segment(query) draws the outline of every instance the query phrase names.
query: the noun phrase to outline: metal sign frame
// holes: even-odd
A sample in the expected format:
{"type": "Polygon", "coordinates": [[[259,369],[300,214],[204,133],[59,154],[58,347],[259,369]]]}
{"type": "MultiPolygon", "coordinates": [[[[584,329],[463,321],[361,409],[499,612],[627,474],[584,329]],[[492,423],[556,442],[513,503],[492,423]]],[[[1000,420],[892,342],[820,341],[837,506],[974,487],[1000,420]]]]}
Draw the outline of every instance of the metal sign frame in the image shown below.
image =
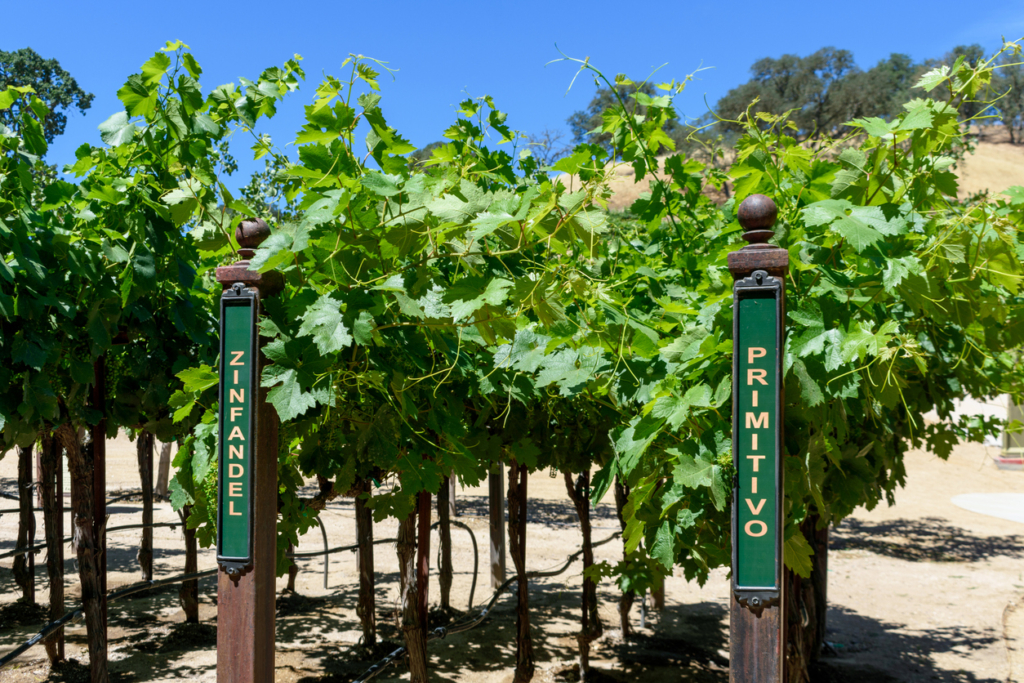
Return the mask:
{"type": "Polygon", "coordinates": [[[783,286],[779,279],[771,277],[765,270],[755,270],[750,276],[734,282],[733,338],[734,342],[733,367],[733,421],[732,450],[734,458],[738,458],[740,425],[739,394],[740,352],[740,300],[752,298],[774,298],[776,305],[776,356],[773,360],[777,395],[773,417],[776,426],[774,442],[775,454],[775,466],[774,481],[776,500],[775,546],[776,550],[775,575],[775,586],[742,586],[738,584],[739,566],[739,518],[740,500],[738,465],[733,490],[732,531],[732,591],[738,602],[758,615],[766,608],[780,603],[784,565],[782,540],[784,523],[783,454],[782,446],[783,422],[782,358],[784,350],[784,305],[783,286]]]}
{"type": "Polygon", "coordinates": [[[246,287],[241,283],[236,283],[230,288],[224,290],[220,303],[219,416],[218,441],[218,457],[217,562],[224,571],[233,576],[240,575],[253,566],[254,528],[254,511],[255,493],[253,489],[255,460],[258,424],[256,417],[258,405],[258,335],[256,329],[259,299],[257,291],[246,287]],[[250,311],[249,324],[250,333],[249,392],[248,404],[249,456],[246,462],[249,466],[244,471],[242,480],[248,493],[247,511],[248,523],[247,555],[243,556],[227,555],[223,554],[223,516],[226,508],[225,495],[227,477],[225,471],[227,464],[225,430],[226,426],[225,413],[227,406],[227,358],[224,329],[226,309],[230,307],[248,307],[250,311]]]}

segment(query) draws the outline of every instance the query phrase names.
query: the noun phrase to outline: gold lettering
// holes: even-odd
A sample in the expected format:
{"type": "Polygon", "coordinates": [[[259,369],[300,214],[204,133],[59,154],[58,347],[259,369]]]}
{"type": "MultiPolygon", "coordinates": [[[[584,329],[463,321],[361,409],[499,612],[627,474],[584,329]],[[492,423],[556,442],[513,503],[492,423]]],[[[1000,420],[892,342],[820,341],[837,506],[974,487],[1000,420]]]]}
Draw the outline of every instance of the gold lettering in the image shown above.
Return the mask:
{"type": "Polygon", "coordinates": [[[236,446],[232,445],[229,445],[229,459],[236,458],[240,459],[244,459],[244,452],[243,454],[244,445],[240,445],[236,446]]]}
{"type": "Polygon", "coordinates": [[[766,356],[766,349],[762,347],[750,347],[748,350],[748,363],[753,363],[756,358],[760,358],[766,356]]]}
{"type": "Polygon", "coordinates": [[[751,493],[756,494],[757,492],[757,478],[752,476],[751,493]]]}
{"type": "MultiPolygon", "coordinates": [[[[229,403],[240,402],[245,402],[244,396],[245,390],[243,389],[238,390],[232,389],[229,392],[229,403]]],[[[756,408],[756,390],[755,393],[755,401],[754,405],[756,408]]]]}
{"type": "Polygon", "coordinates": [[[230,407],[230,421],[235,421],[236,417],[240,417],[244,411],[244,407],[230,407]]]}
{"type": "Polygon", "coordinates": [[[236,512],[234,509],[234,501],[229,501],[229,516],[241,516],[244,514],[241,512],[236,512]]]}
{"type": "Polygon", "coordinates": [[[753,433],[751,434],[752,440],[752,450],[757,450],[758,448],[758,435],[757,433],[753,433]]]}
{"type": "Polygon", "coordinates": [[[232,430],[228,438],[229,441],[237,438],[238,439],[243,441],[246,439],[237,425],[232,430]]]}
{"type": "Polygon", "coordinates": [[[243,465],[233,463],[229,465],[229,478],[236,478],[244,476],[244,469],[243,465]]]}
{"type": "Polygon", "coordinates": [[[762,520],[749,520],[744,527],[744,530],[747,535],[753,537],[759,537],[764,536],[767,532],[767,526],[762,520]],[[760,529],[760,533],[754,533],[751,528],[755,525],[759,525],[760,529]]]}
{"type": "Polygon", "coordinates": [[[241,360],[244,355],[245,351],[231,351],[231,353],[234,357],[230,363],[231,366],[244,366],[244,361],[241,360]]]}
{"type": "Polygon", "coordinates": [[[755,509],[755,507],[752,502],[752,499],[747,498],[746,501],[750,510],[753,515],[758,515],[762,509],[767,499],[761,499],[755,509]]]}
{"type": "Polygon", "coordinates": [[[752,394],[752,407],[758,407],[758,391],[753,389],[752,394]]]}
{"type": "Polygon", "coordinates": [[[238,370],[234,370],[234,379],[233,383],[237,385],[239,382],[239,372],[238,370]]]}
{"type": "Polygon", "coordinates": [[[234,482],[228,484],[228,497],[243,497],[242,489],[243,483],[239,482],[234,482]]]}
{"type": "Polygon", "coordinates": [[[747,458],[753,460],[753,471],[758,473],[759,469],[759,460],[767,457],[763,455],[748,455],[747,458]]]}
{"type": "Polygon", "coordinates": [[[745,415],[745,427],[749,429],[753,428],[754,429],[761,428],[765,429],[769,428],[769,424],[768,420],[769,412],[763,412],[756,415],[752,412],[747,412],[745,415]]]}
{"type": "Polygon", "coordinates": [[[767,370],[763,369],[748,369],[747,374],[747,382],[748,386],[752,385],[755,380],[761,384],[767,386],[768,384],[766,380],[767,370]]]}

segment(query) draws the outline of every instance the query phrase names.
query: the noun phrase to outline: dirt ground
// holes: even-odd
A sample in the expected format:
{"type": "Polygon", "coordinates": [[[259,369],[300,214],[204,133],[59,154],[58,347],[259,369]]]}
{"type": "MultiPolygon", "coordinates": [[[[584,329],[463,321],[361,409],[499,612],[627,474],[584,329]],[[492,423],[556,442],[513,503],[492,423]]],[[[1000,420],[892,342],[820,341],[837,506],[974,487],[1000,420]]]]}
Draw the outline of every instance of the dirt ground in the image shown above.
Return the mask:
{"type": "MultiPolygon", "coordinates": [[[[1024,472],[997,471],[983,446],[960,446],[947,463],[921,451],[907,454],[908,487],[899,493],[897,506],[859,512],[833,532],[829,562],[829,653],[814,677],[819,681],[1002,683],[1024,678],[1024,525],[962,510],[949,503],[953,495],[976,492],[1024,492],[1024,472]]],[[[667,580],[665,611],[647,611],[642,625],[639,600],[631,615],[638,637],[624,642],[617,628],[616,590],[607,582],[598,589],[605,635],[594,647],[591,661],[603,681],[686,682],[728,681],[728,579],[723,568],[702,588],[676,575],[667,580]]],[[[302,561],[297,596],[278,597],[277,679],[284,682],[351,681],[377,660],[356,646],[360,633],[354,607],[357,585],[354,553],[330,555],[328,587],[324,589],[323,559],[302,561]]],[[[201,581],[201,627],[185,628],[175,588],[110,605],[111,670],[114,681],[215,681],[215,580],[201,581]]],[[[511,680],[514,620],[512,599],[506,594],[483,626],[429,645],[434,681],[504,683],[511,680]]],[[[531,581],[530,593],[539,682],[572,680],[582,567],[578,561],[559,577],[531,581]]],[[[559,566],[581,541],[562,480],[538,472],[529,481],[528,568],[545,569],[559,566]]],[[[492,594],[486,574],[487,504],[485,488],[465,488],[457,493],[458,519],[474,530],[481,553],[480,577],[472,605],[479,606],[492,594]]],[[[393,546],[377,546],[378,621],[381,636],[396,642],[397,566],[393,546]]],[[[0,561],[0,655],[10,651],[38,629],[43,617],[17,624],[11,606],[16,596],[9,559],[0,561]]],[[[51,673],[42,648],[37,646],[0,672],[0,682],[88,679],[79,665],[51,673]]],[[[137,530],[109,536],[109,587],[113,589],[137,580],[137,530]]],[[[157,579],[182,572],[184,547],[180,529],[155,529],[157,579]]],[[[474,561],[468,535],[453,528],[455,575],[453,605],[466,609],[474,561]]],[[[108,445],[108,490],[135,487],[134,445],[120,439],[108,445]]],[[[333,502],[323,516],[331,547],[354,542],[353,506],[349,499],[333,502]]],[[[595,511],[595,541],[607,537],[618,529],[610,496],[595,511]]],[[[67,655],[86,662],[84,623],[67,628],[67,655]]],[[[16,514],[0,515],[0,553],[14,547],[16,514]]],[[[128,502],[110,506],[116,524],[139,522],[141,505],[128,502]]],[[[0,490],[13,491],[15,463],[11,455],[0,461],[0,490]]],[[[619,541],[597,548],[597,560],[617,561],[622,550],[619,541]]],[[[68,559],[67,605],[71,608],[78,593],[72,560],[68,559]]],[[[45,599],[45,572],[42,553],[37,559],[37,593],[45,599]]],[[[303,538],[302,551],[323,548],[318,529],[303,538]]],[[[400,667],[389,668],[377,681],[408,680],[400,667]]],[[[393,538],[395,522],[376,524],[376,538],[393,538]]],[[[177,519],[165,502],[155,512],[156,522],[177,519]]],[[[199,569],[214,567],[214,550],[201,550],[199,569]]],[[[438,600],[436,582],[431,587],[432,604],[438,600]]]]}

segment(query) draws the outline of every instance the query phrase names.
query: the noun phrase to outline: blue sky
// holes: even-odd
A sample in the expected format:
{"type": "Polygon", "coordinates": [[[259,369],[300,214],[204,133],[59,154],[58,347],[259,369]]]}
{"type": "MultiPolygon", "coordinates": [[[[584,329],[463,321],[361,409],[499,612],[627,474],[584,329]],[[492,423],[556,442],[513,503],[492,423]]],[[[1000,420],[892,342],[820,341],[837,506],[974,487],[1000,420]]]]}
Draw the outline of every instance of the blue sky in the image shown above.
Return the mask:
{"type": "MultiPolygon", "coordinates": [[[[574,111],[585,107],[594,92],[592,80],[582,78],[566,93],[577,67],[569,63],[545,64],[559,56],[554,45],[573,57],[587,57],[609,75],[621,72],[641,78],[660,65],[662,79],[681,78],[705,66],[676,103],[683,116],[700,116],[732,87],[747,79],[750,65],[759,58],[787,53],[807,54],[827,45],[850,49],[861,67],[868,68],[892,52],[907,53],[916,60],[941,55],[956,45],[978,42],[991,51],[1001,44],[1000,35],[1015,39],[1024,34],[1024,1],[1014,0],[968,3],[945,0],[862,0],[858,3],[820,2],[614,2],[330,2],[312,1],[167,3],[161,2],[70,2],[7,3],[2,51],[29,46],[44,56],[58,59],[96,99],[87,115],[70,114],[66,133],[55,142],[47,159],[56,164],[68,163],[81,142],[100,144],[97,126],[121,107],[115,93],[125,79],[169,39],[186,42],[203,67],[203,91],[242,77],[255,78],[262,69],[301,53],[308,80],[302,92],[288,100],[266,130],[279,146],[290,141],[301,125],[302,111],[323,73],[341,75],[340,65],[349,52],[387,60],[397,71],[394,81],[382,78],[382,106],[390,123],[417,146],[437,140],[454,118],[454,105],[467,96],[492,95],[513,128],[529,132],[568,129],[565,120],[574,111]]],[[[235,146],[243,178],[254,168],[246,147],[235,146]]]]}

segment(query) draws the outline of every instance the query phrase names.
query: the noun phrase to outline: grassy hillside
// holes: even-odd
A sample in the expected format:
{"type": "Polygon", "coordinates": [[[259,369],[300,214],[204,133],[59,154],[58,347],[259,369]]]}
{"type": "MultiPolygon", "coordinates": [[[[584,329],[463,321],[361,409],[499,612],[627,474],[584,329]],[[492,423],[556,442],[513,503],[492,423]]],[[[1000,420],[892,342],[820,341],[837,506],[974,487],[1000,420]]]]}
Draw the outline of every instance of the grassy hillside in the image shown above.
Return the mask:
{"type": "MultiPolygon", "coordinates": [[[[1006,133],[1000,126],[977,129],[978,141],[976,151],[956,168],[960,176],[960,196],[964,197],[985,190],[996,194],[1014,185],[1024,186],[1024,145],[1010,144],[1006,133]]],[[[628,208],[641,194],[649,189],[649,179],[636,183],[633,170],[628,164],[620,164],[617,169],[617,178],[611,183],[612,197],[609,202],[609,210],[622,211],[628,208]]],[[[570,190],[578,182],[574,177],[563,175],[559,178],[570,190]]],[[[716,199],[723,202],[728,198],[724,193],[716,193],[716,199]]]]}

